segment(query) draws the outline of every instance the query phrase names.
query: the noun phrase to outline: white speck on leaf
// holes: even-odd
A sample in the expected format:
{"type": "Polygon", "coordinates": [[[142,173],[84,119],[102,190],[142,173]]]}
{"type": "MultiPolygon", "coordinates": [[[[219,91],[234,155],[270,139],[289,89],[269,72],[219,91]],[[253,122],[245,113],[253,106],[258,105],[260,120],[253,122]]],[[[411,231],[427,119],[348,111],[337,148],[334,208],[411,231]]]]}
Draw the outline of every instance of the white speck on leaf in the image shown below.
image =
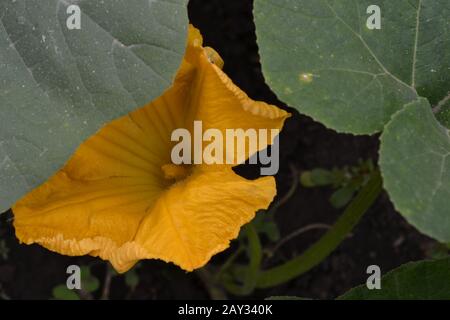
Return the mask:
{"type": "Polygon", "coordinates": [[[314,75],[311,73],[301,73],[299,76],[299,81],[305,83],[311,83],[313,80],[314,75]]]}

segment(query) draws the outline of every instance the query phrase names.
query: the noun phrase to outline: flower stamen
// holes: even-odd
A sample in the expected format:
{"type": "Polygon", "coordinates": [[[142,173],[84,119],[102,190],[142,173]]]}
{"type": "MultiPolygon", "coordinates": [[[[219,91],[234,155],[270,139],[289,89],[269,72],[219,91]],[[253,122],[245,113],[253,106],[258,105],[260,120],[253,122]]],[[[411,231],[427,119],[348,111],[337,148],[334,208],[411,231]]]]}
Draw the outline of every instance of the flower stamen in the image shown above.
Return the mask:
{"type": "Polygon", "coordinates": [[[161,168],[164,174],[164,177],[169,180],[175,180],[177,181],[182,180],[189,176],[191,169],[190,171],[190,166],[186,165],[177,165],[170,163],[162,166],[161,168]]]}

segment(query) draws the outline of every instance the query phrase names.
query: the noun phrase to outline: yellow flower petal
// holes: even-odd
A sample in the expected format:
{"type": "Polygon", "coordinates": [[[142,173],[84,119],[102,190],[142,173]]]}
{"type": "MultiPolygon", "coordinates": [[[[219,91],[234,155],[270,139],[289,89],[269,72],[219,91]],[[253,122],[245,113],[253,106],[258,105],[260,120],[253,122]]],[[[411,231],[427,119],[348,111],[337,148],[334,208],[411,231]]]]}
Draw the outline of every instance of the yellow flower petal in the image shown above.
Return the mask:
{"type": "Polygon", "coordinates": [[[249,181],[237,175],[226,165],[174,165],[171,161],[171,133],[178,128],[192,129],[194,120],[201,120],[205,129],[216,128],[223,132],[229,128],[280,129],[289,114],[273,106],[252,100],[229,80],[221,69],[223,62],[216,52],[209,48],[203,48],[201,35],[197,29],[190,27],[186,54],[174,83],[162,96],[146,106],[110,123],[82,144],[64,168],[40,187],[29,193],[14,206],[16,235],[24,244],[38,243],[51,250],[68,255],[80,255],[89,254],[110,261],[118,271],[124,272],[140,259],[160,259],[174,263],[188,271],[202,266],[216,253],[228,247],[230,240],[236,237],[241,226],[251,220],[257,210],[267,208],[275,195],[276,191],[274,179],[270,177],[249,181]]]}
{"type": "MultiPolygon", "coordinates": [[[[189,97],[184,103],[185,127],[192,132],[192,126],[195,120],[202,120],[203,130],[214,129],[219,129],[225,137],[225,130],[231,128],[247,130],[248,129],[268,129],[266,143],[258,146],[257,151],[265,149],[267,145],[272,144],[274,137],[270,133],[270,129],[281,129],[285,120],[291,115],[285,111],[269,104],[251,99],[231,81],[221,69],[223,62],[219,55],[210,48],[201,48],[202,39],[197,29],[190,28],[190,39],[196,45],[188,45],[185,61],[177,79],[179,83],[189,82],[189,97]]],[[[244,160],[252,156],[249,152],[247,144],[244,160]]],[[[231,150],[224,150],[224,153],[231,150]]]]}
{"type": "Polygon", "coordinates": [[[257,210],[267,208],[275,195],[275,182],[273,177],[266,177],[251,181],[245,179],[235,174],[230,168],[224,170],[209,172],[196,171],[188,179],[176,184],[160,197],[152,210],[143,221],[136,236],[136,240],[144,249],[148,253],[148,257],[158,257],[166,261],[170,261],[189,271],[201,267],[208,262],[213,255],[229,247],[229,241],[237,237],[240,227],[250,221],[254,216],[257,210]]]}
{"type": "Polygon", "coordinates": [[[35,191],[15,207],[15,225],[17,237],[27,244],[38,243],[51,250],[68,255],[79,255],[90,254],[110,261],[118,272],[125,272],[140,259],[161,259],[168,262],[172,262],[189,271],[204,266],[212,256],[228,247],[230,241],[236,237],[241,226],[253,218],[257,210],[267,208],[275,195],[275,183],[273,177],[266,177],[251,181],[238,176],[229,168],[223,170],[203,172],[199,169],[186,179],[176,184],[160,195],[156,201],[152,192],[143,186],[133,185],[129,179],[109,179],[86,185],[69,180],[63,175],[58,175],[49,183],[35,191]],[[78,188],[73,190],[67,188],[78,188]]]}

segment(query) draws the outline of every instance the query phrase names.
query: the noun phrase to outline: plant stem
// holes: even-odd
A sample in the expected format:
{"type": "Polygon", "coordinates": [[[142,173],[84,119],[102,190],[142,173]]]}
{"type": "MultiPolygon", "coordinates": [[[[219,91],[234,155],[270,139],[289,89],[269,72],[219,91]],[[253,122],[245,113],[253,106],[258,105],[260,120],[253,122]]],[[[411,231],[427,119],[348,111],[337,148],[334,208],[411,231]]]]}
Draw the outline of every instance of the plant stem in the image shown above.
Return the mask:
{"type": "Polygon", "coordinates": [[[287,193],[278,201],[274,203],[267,213],[269,215],[274,215],[276,211],[290,199],[295,193],[297,189],[299,182],[299,174],[297,169],[291,162],[289,165],[291,171],[292,179],[292,183],[287,193]]]}
{"type": "Polygon", "coordinates": [[[250,262],[246,267],[244,275],[244,280],[242,285],[237,284],[232,281],[224,281],[223,284],[227,291],[234,295],[238,296],[242,296],[250,294],[255,289],[259,277],[259,273],[262,260],[262,249],[260,241],[258,234],[253,225],[250,223],[244,227],[248,238],[248,249],[247,247],[250,262]]]}
{"type": "Polygon", "coordinates": [[[220,268],[216,274],[214,275],[213,280],[217,284],[220,280],[223,274],[234,262],[240,255],[242,253],[246,250],[245,249],[243,245],[240,245],[236,251],[230,256],[220,268]]]}
{"type": "Polygon", "coordinates": [[[106,264],[106,272],[105,277],[104,284],[100,300],[107,300],[109,299],[109,295],[112,277],[113,277],[113,274],[111,266],[107,263],[106,264]]]}
{"type": "Polygon", "coordinates": [[[6,293],[3,289],[1,282],[0,285],[0,300],[11,300],[11,299],[6,293]]]}
{"type": "Polygon", "coordinates": [[[321,262],[345,239],[347,235],[359,221],[363,215],[377,199],[382,190],[382,179],[378,170],[373,172],[368,182],[348,206],[342,215],[333,226],[325,235],[301,255],[289,261],[282,265],[260,272],[257,287],[262,288],[272,287],[288,281],[308,271],[321,262]]]}
{"type": "Polygon", "coordinates": [[[93,295],[89,292],[83,289],[80,289],[78,292],[79,296],[81,300],[94,300],[94,299],[93,295]]]}
{"type": "Polygon", "coordinates": [[[331,228],[331,226],[324,224],[316,223],[318,224],[312,224],[298,229],[289,234],[283,238],[279,241],[277,243],[268,253],[269,257],[275,256],[274,255],[277,250],[278,250],[288,242],[293,239],[311,230],[323,229],[327,230],[331,228]]]}
{"type": "Polygon", "coordinates": [[[196,271],[196,274],[202,282],[209,295],[212,300],[227,300],[227,297],[225,293],[217,284],[213,279],[213,277],[207,267],[205,267],[196,271]]]}
{"type": "Polygon", "coordinates": [[[436,114],[440,112],[442,108],[450,99],[450,92],[448,92],[446,97],[445,97],[432,109],[434,114],[436,114]]]}

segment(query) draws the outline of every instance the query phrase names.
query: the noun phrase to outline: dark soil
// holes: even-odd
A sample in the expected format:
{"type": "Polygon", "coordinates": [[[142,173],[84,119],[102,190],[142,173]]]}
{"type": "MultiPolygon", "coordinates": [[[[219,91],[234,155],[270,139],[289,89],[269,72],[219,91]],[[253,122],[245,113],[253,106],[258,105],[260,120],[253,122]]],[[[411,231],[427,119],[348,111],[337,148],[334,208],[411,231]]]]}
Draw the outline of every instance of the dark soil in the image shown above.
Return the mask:
{"type": "MultiPolygon", "coordinates": [[[[225,61],[225,71],[239,87],[248,93],[250,97],[280,106],[290,111],[294,115],[287,122],[281,136],[281,165],[277,180],[279,195],[285,195],[292,181],[289,165],[293,163],[299,171],[320,167],[328,168],[356,164],[359,159],[372,159],[376,162],[378,155],[378,137],[355,136],[338,134],[281,103],[265,84],[260,68],[252,15],[252,0],[191,0],[189,5],[190,21],[201,30],[206,44],[216,49],[225,61]]],[[[416,231],[395,211],[387,196],[383,194],[350,235],[326,260],[306,274],[286,284],[267,290],[256,292],[247,298],[262,298],[274,295],[293,295],[311,298],[333,298],[349,289],[366,281],[366,267],[373,264],[379,265],[384,273],[406,262],[425,258],[434,242],[416,231]]],[[[1,215],[0,239],[5,239],[10,250],[8,259],[4,260],[0,257],[0,292],[14,299],[50,299],[52,287],[65,283],[67,266],[71,264],[94,264],[93,271],[101,280],[104,276],[105,264],[99,260],[88,257],[71,258],[52,253],[36,245],[28,246],[18,244],[8,215],[1,215]]],[[[140,278],[139,286],[130,294],[122,277],[114,277],[109,297],[116,299],[130,298],[137,299],[197,299],[210,298],[200,278],[194,273],[188,274],[171,265],[156,261],[143,261],[137,271],[140,278]]],[[[328,199],[333,190],[326,188],[300,188],[292,198],[278,210],[275,217],[283,236],[298,228],[317,223],[333,224],[341,212],[330,205],[328,199]]],[[[317,230],[305,233],[283,247],[279,256],[287,259],[300,253],[318,239],[324,231],[317,230]]],[[[212,260],[220,261],[229,253],[225,252],[212,260]]],[[[243,168],[244,175],[252,175],[252,171],[243,168]]],[[[280,257],[273,262],[283,262],[280,257]]]]}

